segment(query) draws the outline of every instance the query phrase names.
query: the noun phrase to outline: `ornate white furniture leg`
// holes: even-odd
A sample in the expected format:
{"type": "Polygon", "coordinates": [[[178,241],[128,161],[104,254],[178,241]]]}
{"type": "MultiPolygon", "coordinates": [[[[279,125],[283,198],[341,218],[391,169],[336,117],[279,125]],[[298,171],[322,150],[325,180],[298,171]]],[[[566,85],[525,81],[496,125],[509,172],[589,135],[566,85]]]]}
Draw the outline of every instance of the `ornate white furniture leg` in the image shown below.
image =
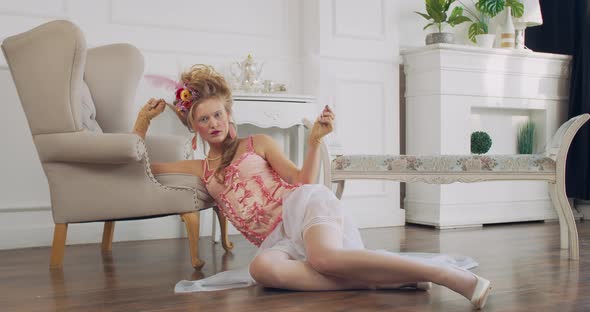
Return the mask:
{"type": "Polygon", "coordinates": [[[212,217],[211,220],[212,239],[214,243],[218,243],[220,241],[217,236],[216,230],[217,224],[217,218],[214,212],[213,214],[212,212],[211,217],[212,217]]]}
{"type": "Polygon", "coordinates": [[[571,143],[576,133],[590,118],[590,114],[583,114],[572,118],[560,126],[547,146],[543,154],[525,155],[427,155],[423,156],[409,155],[350,155],[338,156],[331,162],[325,146],[322,151],[322,160],[325,169],[330,162],[332,167],[329,173],[324,172],[325,183],[330,188],[334,182],[338,185],[336,195],[341,198],[344,187],[344,181],[348,179],[368,179],[389,180],[403,182],[421,182],[431,184],[447,184],[456,182],[467,183],[486,181],[502,181],[525,180],[548,181],[552,202],[559,218],[560,230],[560,248],[569,248],[569,259],[574,260],[579,260],[579,245],[577,229],[573,213],[566,195],[565,182],[565,171],[567,155],[571,143]]]}
{"type": "Polygon", "coordinates": [[[559,199],[557,196],[557,185],[554,183],[549,183],[549,193],[555,210],[558,216],[560,229],[560,245],[562,249],[567,249],[569,245],[568,229],[568,225],[564,218],[563,208],[559,199]]]}
{"type": "Polygon", "coordinates": [[[572,141],[575,135],[582,126],[590,119],[589,114],[584,114],[570,119],[559,128],[547,148],[545,153],[556,161],[556,182],[550,185],[550,194],[556,210],[561,210],[561,214],[558,213],[560,225],[560,242],[562,249],[567,242],[569,249],[569,256],[571,260],[579,260],[579,243],[577,229],[573,213],[566,194],[565,183],[565,174],[567,155],[572,141]],[[567,236],[565,229],[567,227],[567,236]]]}
{"type": "Polygon", "coordinates": [[[304,130],[304,126],[300,124],[300,125],[295,126],[297,127],[297,140],[296,145],[297,143],[296,156],[296,162],[295,162],[298,167],[300,167],[303,165],[304,157],[304,143],[305,139],[304,130]]]}

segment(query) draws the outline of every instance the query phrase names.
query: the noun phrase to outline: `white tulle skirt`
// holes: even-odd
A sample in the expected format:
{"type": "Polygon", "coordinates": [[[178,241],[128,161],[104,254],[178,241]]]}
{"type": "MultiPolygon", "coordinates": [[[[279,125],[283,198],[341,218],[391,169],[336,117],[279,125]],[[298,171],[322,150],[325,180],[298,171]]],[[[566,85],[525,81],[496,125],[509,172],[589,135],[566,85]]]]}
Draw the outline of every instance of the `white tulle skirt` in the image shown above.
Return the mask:
{"type": "MultiPolygon", "coordinates": [[[[364,246],[358,229],[342,208],[340,200],[336,198],[332,191],[322,184],[307,184],[299,187],[283,197],[283,210],[282,214],[283,220],[263,242],[256,254],[257,255],[266,250],[280,250],[290,255],[294,260],[303,260],[307,259],[303,237],[305,231],[315,225],[322,224],[332,226],[339,230],[341,234],[343,248],[350,249],[363,249],[364,246]]],[[[256,284],[249,273],[248,267],[222,272],[200,280],[192,281],[182,280],[176,284],[175,289],[177,293],[221,290],[235,288],[246,287],[256,284]]],[[[471,257],[428,253],[393,253],[397,255],[445,264],[458,266],[466,269],[470,269],[478,265],[471,257]]],[[[384,250],[378,250],[385,253],[392,253],[384,250]]]]}

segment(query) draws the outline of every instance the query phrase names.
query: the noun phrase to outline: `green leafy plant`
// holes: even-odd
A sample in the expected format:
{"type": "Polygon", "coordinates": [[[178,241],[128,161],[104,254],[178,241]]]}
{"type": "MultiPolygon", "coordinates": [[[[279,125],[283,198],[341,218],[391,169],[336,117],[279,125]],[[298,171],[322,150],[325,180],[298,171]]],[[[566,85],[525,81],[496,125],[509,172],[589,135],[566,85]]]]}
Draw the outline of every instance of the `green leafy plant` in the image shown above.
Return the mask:
{"type": "Polygon", "coordinates": [[[448,24],[449,26],[453,27],[464,22],[470,21],[470,19],[463,15],[463,8],[459,6],[455,7],[449,16],[447,13],[452,3],[453,3],[457,0],[425,0],[426,12],[428,13],[415,12],[430,22],[423,28],[424,30],[432,26],[436,26],[438,32],[442,32],[442,28],[444,24],[448,24]]]}
{"type": "Polygon", "coordinates": [[[536,125],[530,120],[525,123],[519,127],[518,131],[517,140],[517,146],[519,154],[533,154],[533,148],[535,131],[536,125]]]}
{"type": "Polygon", "coordinates": [[[487,152],[488,152],[491,147],[492,143],[491,137],[485,132],[481,131],[476,131],[471,134],[471,153],[478,154],[483,154],[487,152]]]}
{"type": "Polygon", "coordinates": [[[522,3],[517,0],[479,0],[475,5],[477,10],[489,14],[492,18],[501,12],[507,7],[511,8],[513,18],[514,17],[521,17],[524,11],[524,7],[523,3],[522,3]]]}
{"type": "Polygon", "coordinates": [[[472,18],[467,17],[471,23],[468,30],[468,36],[471,41],[476,43],[476,35],[489,34],[489,23],[491,19],[501,12],[507,7],[511,7],[511,15],[514,17],[522,17],[524,10],[524,5],[517,0],[477,0],[477,2],[471,1],[474,10],[469,9],[462,0],[458,2],[463,6],[465,10],[472,18]]]}

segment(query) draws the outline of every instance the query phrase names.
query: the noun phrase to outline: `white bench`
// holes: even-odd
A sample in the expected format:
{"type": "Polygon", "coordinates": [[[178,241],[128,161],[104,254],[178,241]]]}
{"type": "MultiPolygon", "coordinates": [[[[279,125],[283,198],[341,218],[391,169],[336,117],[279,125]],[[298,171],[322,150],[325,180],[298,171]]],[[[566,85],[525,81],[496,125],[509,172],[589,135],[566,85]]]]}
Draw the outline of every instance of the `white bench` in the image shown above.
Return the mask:
{"type": "Polygon", "coordinates": [[[583,114],[572,118],[563,124],[557,131],[542,154],[524,155],[433,155],[423,156],[401,155],[341,155],[332,160],[329,155],[327,145],[322,144],[322,163],[324,168],[332,168],[324,171],[324,183],[331,188],[333,183],[337,183],[336,197],[341,198],[344,188],[345,180],[354,179],[366,179],[389,180],[403,182],[422,182],[432,184],[445,184],[457,182],[468,183],[484,181],[507,180],[538,180],[547,181],[549,185],[550,196],[559,219],[560,229],[560,244],[563,249],[569,249],[569,258],[577,261],[579,257],[578,235],[573,214],[565,192],[565,169],[568,149],[576,133],[590,118],[590,114],[583,114]]]}

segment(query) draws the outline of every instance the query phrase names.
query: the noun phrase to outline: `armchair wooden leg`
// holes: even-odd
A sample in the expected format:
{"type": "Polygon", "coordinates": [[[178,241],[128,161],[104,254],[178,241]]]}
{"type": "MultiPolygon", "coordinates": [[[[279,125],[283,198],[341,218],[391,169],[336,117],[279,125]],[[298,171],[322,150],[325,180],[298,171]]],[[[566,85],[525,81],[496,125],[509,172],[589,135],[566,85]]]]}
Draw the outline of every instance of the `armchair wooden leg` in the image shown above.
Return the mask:
{"type": "Polygon", "coordinates": [[[185,224],[189,241],[190,252],[191,256],[191,260],[192,266],[197,270],[199,270],[206,264],[198,257],[199,251],[198,247],[199,243],[199,239],[200,217],[199,212],[193,212],[189,213],[184,213],[180,215],[185,224]]]}
{"type": "Polygon", "coordinates": [[[215,212],[217,216],[220,226],[220,232],[222,247],[223,247],[225,251],[230,251],[234,247],[233,243],[229,241],[228,234],[227,220],[225,216],[217,209],[215,209],[215,212]]]}
{"type": "Polygon", "coordinates": [[[102,252],[110,252],[112,249],[112,243],[114,231],[115,222],[113,221],[105,221],[104,225],[102,243],[102,247],[101,245],[102,252]]]}
{"type": "Polygon", "coordinates": [[[62,224],[55,224],[53,242],[51,254],[50,265],[50,269],[57,269],[62,268],[63,259],[65,250],[65,246],[67,231],[68,223],[62,224]]]}

